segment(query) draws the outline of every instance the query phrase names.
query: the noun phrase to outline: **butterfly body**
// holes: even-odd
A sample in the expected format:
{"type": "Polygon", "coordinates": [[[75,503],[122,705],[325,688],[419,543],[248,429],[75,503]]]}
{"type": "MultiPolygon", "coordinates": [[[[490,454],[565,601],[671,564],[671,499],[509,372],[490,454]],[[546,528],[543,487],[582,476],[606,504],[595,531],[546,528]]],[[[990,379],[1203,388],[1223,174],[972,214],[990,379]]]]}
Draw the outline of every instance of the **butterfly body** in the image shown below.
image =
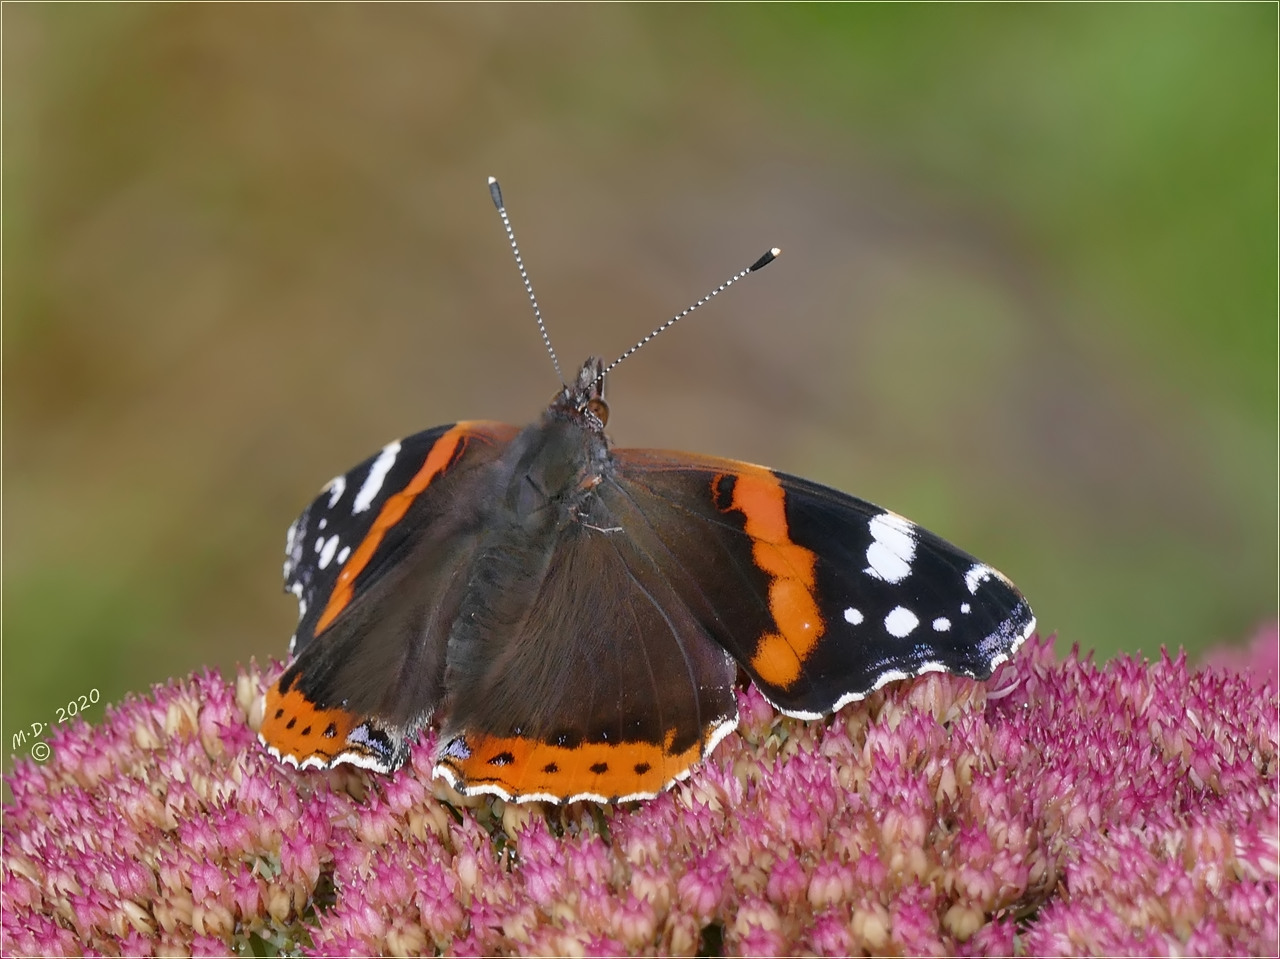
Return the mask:
{"type": "Polygon", "coordinates": [[[416,734],[428,721],[440,725],[434,772],[465,793],[487,792],[515,800],[613,801],[651,797],[688,773],[737,723],[734,683],[741,668],[773,704],[791,715],[817,718],[889,682],[936,669],[983,678],[1029,636],[1035,621],[1024,598],[1000,573],[897,515],[827,487],[750,464],[667,451],[612,449],[606,437],[602,363],[592,358],[535,423],[523,429],[480,420],[439,427],[392,444],[328,485],[289,530],[285,587],[299,599],[300,618],[287,669],[266,695],[262,740],[278,758],[302,767],[349,762],[389,774],[404,762],[416,734]]]}

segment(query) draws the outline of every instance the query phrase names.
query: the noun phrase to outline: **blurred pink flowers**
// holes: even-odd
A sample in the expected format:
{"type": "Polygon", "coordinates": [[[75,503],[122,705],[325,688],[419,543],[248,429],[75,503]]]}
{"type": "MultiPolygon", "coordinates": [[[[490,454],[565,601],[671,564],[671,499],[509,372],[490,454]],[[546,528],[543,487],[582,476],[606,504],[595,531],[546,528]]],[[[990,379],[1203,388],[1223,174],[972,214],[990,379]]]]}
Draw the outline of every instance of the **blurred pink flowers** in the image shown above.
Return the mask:
{"type": "Polygon", "coordinates": [[[259,748],[248,719],[265,677],[244,671],[230,684],[209,673],[171,684],[110,709],[101,725],[63,727],[51,742],[54,755],[44,766],[22,759],[9,779],[14,798],[3,819],[2,951],[7,955],[133,955],[284,951],[320,954],[562,954],[647,953],[1274,954],[1277,949],[1277,766],[1276,629],[1271,625],[1237,667],[1190,671],[1184,659],[1056,662],[1048,642],[1034,640],[986,684],[935,674],[880,692],[823,723],[780,718],[752,688],[740,694],[741,725],[686,782],[651,802],[618,808],[578,805],[564,809],[462,800],[428,779],[433,739],[426,735],[409,766],[390,779],[349,771],[299,773],[272,760],[259,748]]]}

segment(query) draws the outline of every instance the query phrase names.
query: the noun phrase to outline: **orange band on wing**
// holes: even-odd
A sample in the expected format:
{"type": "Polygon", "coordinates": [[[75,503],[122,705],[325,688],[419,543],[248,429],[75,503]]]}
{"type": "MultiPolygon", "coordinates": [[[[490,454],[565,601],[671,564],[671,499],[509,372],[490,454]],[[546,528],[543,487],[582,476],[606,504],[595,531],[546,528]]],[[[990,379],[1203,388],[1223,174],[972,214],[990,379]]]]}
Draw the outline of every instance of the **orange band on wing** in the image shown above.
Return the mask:
{"type": "MultiPolygon", "coordinates": [[[[786,689],[799,678],[804,660],[811,654],[824,631],[824,623],[815,599],[815,553],[791,541],[785,510],[785,492],[780,481],[772,472],[761,467],[743,466],[740,472],[732,473],[733,493],[730,508],[740,511],[744,517],[744,531],[752,539],[754,564],[771,578],[768,589],[768,605],[778,631],[759,637],[750,665],[764,682],[786,689]]],[[[724,474],[714,477],[713,488],[724,479],[724,474]]]]}
{"type": "Polygon", "coordinates": [[[319,708],[308,700],[296,687],[284,692],[278,683],[266,691],[262,726],[259,731],[263,741],[278,752],[281,758],[290,760],[299,765],[309,760],[329,765],[335,757],[346,749],[348,735],[357,723],[357,717],[341,708],[329,709],[319,708]]]}
{"type": "Polygon", "coordinates": [[[412,503],[455,458],[461,445],[466,442],[471,424],[461,421],[443,434],[432,446],[421,468],[404,488],[387,499],[367,534],[344,564],[328,602],[314,629],[317,635],[331,624],[352,599],[354,587],[354,581],[372,558],[387,531],[402,519],[412,503]]]}
{"type": "Polygon", "coordinates": [[[701,745],[696,742],[682,753],[671,752],[675,731],[670,729],[663,744],[635,741],[616,743],[584,743],[570,748],[519,737],[461,737],[469,756],[445,755],[437,762],[437,773],[443,771],[461,791],[496,791],[510,799],[522,796],[553,797],[560,800],[586,795],[606,799],[656,795],[701,759],[701,745]]]}

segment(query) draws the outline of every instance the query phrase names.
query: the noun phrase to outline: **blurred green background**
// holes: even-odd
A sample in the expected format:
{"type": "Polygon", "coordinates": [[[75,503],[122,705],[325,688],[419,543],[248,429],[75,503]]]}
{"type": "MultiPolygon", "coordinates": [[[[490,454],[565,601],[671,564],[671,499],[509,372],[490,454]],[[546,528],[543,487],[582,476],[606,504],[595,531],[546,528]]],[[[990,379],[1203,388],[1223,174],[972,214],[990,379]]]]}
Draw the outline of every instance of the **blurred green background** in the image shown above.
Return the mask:
{"type": "Polygon", "coordinates": [[[1006,571],[1031,598],[1043,629],[1101,654],[1238,641],[1276,613],[1277,13],[1275,5],[995,6],[545,6],[23,5],[4,8],[3,299],[3,738],[95,687],[106,703],[192,669],[283,656],[297,610],[279,583],[285,528],[323,483],[396,436],[460,418],[533,419],[556,387],[484,183],[499,175],[552,334],[567,367],[595,351],[609,357],[775,243],[785,256],[625,364],[611,380],[612,434],[619,444],[685,448],[766,463],[858,494],[908,515],[1006,571]]]}

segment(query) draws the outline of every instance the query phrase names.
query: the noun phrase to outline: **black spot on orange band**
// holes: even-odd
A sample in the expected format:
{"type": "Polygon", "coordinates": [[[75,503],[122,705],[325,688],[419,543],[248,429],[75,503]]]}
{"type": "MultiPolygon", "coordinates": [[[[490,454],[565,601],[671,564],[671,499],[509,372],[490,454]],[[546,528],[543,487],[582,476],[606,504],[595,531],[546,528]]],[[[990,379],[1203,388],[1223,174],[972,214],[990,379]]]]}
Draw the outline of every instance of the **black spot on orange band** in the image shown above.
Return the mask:
{"type": "Polygon", "coordinates": [[[284,757],[290,757],[299,764],[314,758],[328,765],[346,746],[346,737],[357,724],[357,717],[343,710],[320,708],[311,703],[297,688],[282,692],[281,683],[266,691],[264,719],[260,732],[262,739],[284,757]]]}
{"type": "Polygon", "coordinates": [[[615,743],[582,742],[570,748],[521,737],[462,736],[465,745],[445,753],[438,761],[437,769],[444,769],[461,791],[494,789],[511,798],[530,795],[553,796],[559,799],[583,795],[614,799],[619,797],[657,794],[701,759],[701,741],[678,753],[671,750],[677,733],[669,729],[663,744],[638,741],[615,743]]]}

